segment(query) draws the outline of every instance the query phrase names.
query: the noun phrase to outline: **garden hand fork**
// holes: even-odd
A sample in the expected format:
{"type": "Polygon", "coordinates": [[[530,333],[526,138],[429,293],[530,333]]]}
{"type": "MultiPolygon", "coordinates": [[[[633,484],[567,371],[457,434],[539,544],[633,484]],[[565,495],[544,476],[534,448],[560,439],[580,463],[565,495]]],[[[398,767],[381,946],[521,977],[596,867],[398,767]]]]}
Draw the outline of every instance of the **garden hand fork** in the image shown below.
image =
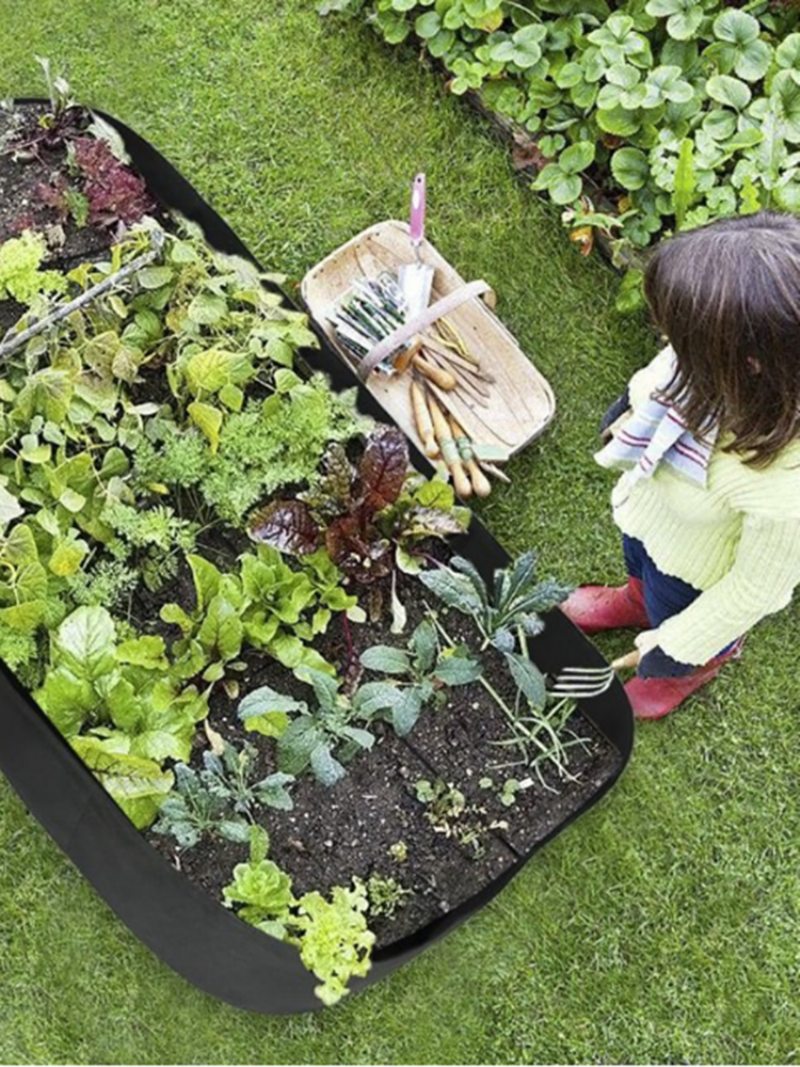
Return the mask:
{"type": "Polygon", "coordinates": [[[554,696],[579,699],[591,699],[606,693],[611,686],[617,671],[635,667],[640,659],[640,651],[636,649],[626,655],[615,660],[609,666],[600,668],[584,667],[565,667],[556,677],[553,685],[548,687],[548,693],[554,696]]]}

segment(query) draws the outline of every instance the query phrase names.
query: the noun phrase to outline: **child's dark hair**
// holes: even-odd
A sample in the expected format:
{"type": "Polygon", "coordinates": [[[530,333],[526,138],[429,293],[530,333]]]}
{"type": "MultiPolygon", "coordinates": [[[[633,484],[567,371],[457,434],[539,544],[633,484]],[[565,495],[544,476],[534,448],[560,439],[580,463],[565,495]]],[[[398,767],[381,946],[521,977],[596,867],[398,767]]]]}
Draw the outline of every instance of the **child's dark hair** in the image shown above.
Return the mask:
{"type": "Polygon", "coordinates": [[[677,356],[677,372],[664,395],[679,408],[689,428],[698,435],[712,423],[733,437],[726,450],[744,454],[747,464],[765,466],[800,433],[800,218],[766,211],[721,221],[681,233],[656,248],[645,270],[645,293],[658,328],[665,334],[677,356]]]}

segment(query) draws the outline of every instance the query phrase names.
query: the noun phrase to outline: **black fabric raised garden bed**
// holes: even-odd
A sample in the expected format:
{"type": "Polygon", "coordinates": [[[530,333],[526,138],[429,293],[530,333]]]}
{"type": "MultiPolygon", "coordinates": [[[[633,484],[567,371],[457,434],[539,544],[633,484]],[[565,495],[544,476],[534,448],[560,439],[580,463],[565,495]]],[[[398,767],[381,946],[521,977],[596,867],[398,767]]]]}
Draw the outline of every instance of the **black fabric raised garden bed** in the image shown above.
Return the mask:
{"type": "MultiPolygon", "coordinates": [[[[408,738],[383,729],[373,750],[352,762],[349,775],[329,790],[309,778],[297,781],[294,811],[269,813],[270,856],[292,871],[298,892],[342,884],[353,873],[387,872],[391,848],[411,844],[416,855],[391,869],[417,881],[417,893],[395,916],[376,920],[377,942],[369,975],[350,984],[355,991],[390,973],[489,901],[542,845],[593,804],[615,783],[631,752],[632,716],[621,686],[616,681],[606,693],[577,707],[570,722],[587,743],[575,751],[572,782],[556,784],[547,779],[518,794],[508,819],[481,780],[485,772],[482,756],[498,738],[497,728],[476,687],[453,688],[451,701],[422,718],[408,738]],[[468,833],[454,839],[422,821],[412,785],[421,779],[458,785],[480,828],[480,858],[468,833]],[[404,829],[415,835],[412,842],[400,839],[404,829]]],[[[292,1013],[318,1009],[314,976],[304,967],[296,948],[249,926],[220,903],[220,890],[233,865],[245,858],[241,846],[223,844],[221,859],[178,849],[170,838],[137,830],[5,665],[0,676],[0,768],[31,812],[129,928],[165,962],[202,989],[241,1008],[268,1013],[292,1013]],[[226,875],[215,870],[224,860],[226,875]]],[[[140,136],[109,116],[100,116],[120,133],[133,165],[166,216],[174,212],[199,225],[212,248],[253,260],[243,243],[176,170],[140,136]]],[[[556,609],[547,614],[544,631],[528,641],[529,655],[543,673],[556,674],[562,666],[604,666],[601,655],[556,609]]],[[[449,542],[452,549],[472,562],[486,579],[510,562],[505,551],[475,518],[467,533],[449,542]]],[[[335,391],[354,387],[356,380],[320,335],[320,346],[299,353],[311,370],[324,372],[335,391]]],[[[230,712],[235,705],[218,689],[211,701],[210,723],[225,740],[244,741],[243,731],[230,712]]],[[[246,677],[250,689],[272,679],[264,656],[249,658],[246,677]]],[[[376,624],[357,639],[357,650],[390,640],[388,622],[376,624]]],[[[389,420],[368,392],[359,387],[358,408],[381,423],[389,420]]],[[[412,450],[412,463],[421,473],[433,473],[429,462],[412,450]]],[[[420,605],[408,602],[411,627],[419,619],[420,605]]],[[[337,655],[332,637],[323,649],[333,659],[337,655]]]]}

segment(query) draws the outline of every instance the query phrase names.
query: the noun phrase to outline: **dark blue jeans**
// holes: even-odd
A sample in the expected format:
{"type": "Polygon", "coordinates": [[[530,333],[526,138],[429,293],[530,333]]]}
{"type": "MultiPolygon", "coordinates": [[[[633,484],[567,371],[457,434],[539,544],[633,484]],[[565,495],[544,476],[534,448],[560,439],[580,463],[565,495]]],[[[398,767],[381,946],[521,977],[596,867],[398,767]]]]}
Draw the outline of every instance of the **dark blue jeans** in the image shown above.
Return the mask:
{"type": "Polygon", "coordinates": [[[641,581],[643,585],[645,608],[653,630],[662,624],[662,622],[684,610],[700,595],[700,591],[688,583],[678,578],[666,575],[660,572],[640,541],[623,534],[623,549],[625,565],[629,575],[641,581]]]}
{"type": "MultiPolygon", "coordinates": [[[[684,610],[700,595],[700,591],[688,583],[678,578],[661,573],[639,540],[623,535],[623,551],[626,568],[630,576],[642,581],[645,609],[652,628],[656,629],[662,622],[684,610]]],[[[657,647],[642,657],[637,672],[644,677],[678,677],[692,672],[696,667],[675,660],[657,647]]],[[[727,652],[734,645],[730,645],[721,651],[727,652]]]]}

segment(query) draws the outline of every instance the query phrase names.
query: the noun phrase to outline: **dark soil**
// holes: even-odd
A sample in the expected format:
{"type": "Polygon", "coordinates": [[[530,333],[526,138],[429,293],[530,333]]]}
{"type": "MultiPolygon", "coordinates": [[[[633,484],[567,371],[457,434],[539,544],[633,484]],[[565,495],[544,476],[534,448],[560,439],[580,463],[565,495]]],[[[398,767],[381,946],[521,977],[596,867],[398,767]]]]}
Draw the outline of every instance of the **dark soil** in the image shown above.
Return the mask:
{"type": "MultiPolygon", "coordinates": [[[[562,781],[551,768],[543,772],[544,784],[523,768],[495,771],[492,765],[510,758],[492,743],[508,736],[505,716],[479,683],[450,690],[447,704],[425,710],[409,738],[399,739],[390,728],[377,725],[378,742],[370,753],[355,757],[344,780],[327,789],[306,775],[293,786],[294,811],[287,813],[265,810],[260,817],[271,835],[270,856],[292,875],[297,894],[315,888],[324,892],[337,884],[348,884],[354,875],[367,880],[372,875],[394,878],[412,893],[392,920],[374,916],[370,921],[381,948],[398,941],[477,893],[574,813],[618,767],[619,754],[577,710],[568,726],[584,743],[571,749],[570,779],[562,781]],[[449,826],[432,826],[427,807],[415,798],[415,782],[440,780],[463,792],[468,806],[449,826]],[[507,778],[534,779],[509,808],[499,801],[500,786],[507,778]],[[407,858],[400,863],[389,850],[400,842],[407,846],[407,858]],[[489,790],[478,783],[487,776],[496,784],[489,790]]],[[[238,748],[249,742],[259,752],[254,781],[276,770],[274,741],[243,730],[235,711],[241,695],[263,684],[305,699],[309,688],[264,654],[251,652],[244,656],[248,669],[238,677],[241,693],[232,701],[220,686],[212,693],[209,726],[238,748]]],[[[150,833],[150,841],[190,878],[219,898],[235,864],[246,859],[247,847],[207,840],[186,853],[170,838],[150,833]]],[[[315,646],[344,675],[350,661],[341,618],[335,618],[315,646]]],[[[349,627],[356,659],[363,649],[377,643],[397,644],[404,640],[390,633],[390,619],[349,627]]],[[[421,621],[425,610],[416,581],[402,574],[398,589],[409,615],[406,635],[421,621]]],[[[445,623],[454,641],[476,645],[477,634],[470,620],[451,611],[445,623]]],[[[513,703],[514,688],[499,657],[491,654],[488,673],[501,696],[513,703]]],[[[191,607],[194,592],[184,576],[163,596],[191,607]]],[[[205,743],[201,733],[193,763],[200,766],[205,743]]],[[[212,538],[220,550],[226,540],[219,534],[212,538]]],[[[373,676],[363,671],[362,682],[373,676]]],[[[441,546],[435,554],[447,556],[441,546]]]]}

